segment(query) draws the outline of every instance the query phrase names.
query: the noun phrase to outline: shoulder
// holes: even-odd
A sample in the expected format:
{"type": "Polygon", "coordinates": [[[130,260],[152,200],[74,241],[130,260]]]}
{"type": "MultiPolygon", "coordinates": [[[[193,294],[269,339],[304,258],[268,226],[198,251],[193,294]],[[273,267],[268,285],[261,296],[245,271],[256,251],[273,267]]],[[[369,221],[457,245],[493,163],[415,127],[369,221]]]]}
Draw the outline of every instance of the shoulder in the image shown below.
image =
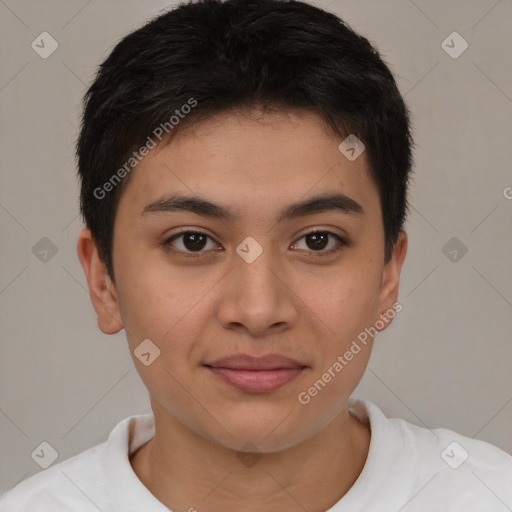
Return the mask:
{"type": "Polygon", "coordinates": [[[15,487],[0,497],[0,512],[45,512],[51,510],[62,512],[67,511],[98,512],[94,499],[100,500],[98,493],[102,486],[101,459],[106,443],[102,443],[36,474],[23,481],[15,487]]]}
{"type": "Polygon", "coordinates": [[[122,501],[126,503],[148,492],[137,478],[130,464],[129,455],[154,435],[154,422],[151,414],[142,414],[125,418],[115,425],[105,442],[88,449],[29,478],[0,496],[0,512],[99,512],[110,512],[113,502],[122,501]]]}
{"type": "Polygon", "coordinates": [[[493,506],[492,510],[508,510],[512,505],[512,456],[503,450],[487,442],[468,437],[448,429],[442,428],[431,429],[415,425],[400,419],[390,419],[391,424],[400,431],[406,447],[418,466],[416,486],[419,490],[424,485],[422,492],[425,496],[439,497],[450,497],[456,506],[471,510],[493,506]]]}
{"type": "Polygon", "coordinates": [[[512,510],[512,456],[501,449],[489,443],[468,437],[448,429],[419,426],[402,419],[386,417],[379,407],[366,400],[352,401],[351,410],[359,419],[370,423],[371,431],[369,454],[358,489],[375,495],[365,510],[380,510],[380,505],[387,500],[393,503],[393,508],[409,512],[422,512],[426,510],[441,509],[446,512],[491,510],[497,512],[512,510]]]}

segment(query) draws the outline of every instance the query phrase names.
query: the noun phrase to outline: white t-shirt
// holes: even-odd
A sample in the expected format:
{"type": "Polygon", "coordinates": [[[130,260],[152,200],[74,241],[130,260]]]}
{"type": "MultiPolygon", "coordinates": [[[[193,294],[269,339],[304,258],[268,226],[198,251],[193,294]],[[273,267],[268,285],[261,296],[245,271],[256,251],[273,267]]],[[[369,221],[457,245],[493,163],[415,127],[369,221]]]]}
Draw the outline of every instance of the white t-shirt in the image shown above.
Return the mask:
{"type": "MultiPolygon", "coordinates": [[[[416,426],[401,419],[387,419],[377,406],[367,400],[350,400],[349,409],[353,415],[370,424],[371,439],[368,457],[360,476],[344,497],[327,512],[456,512],[510,512],[512,508],[512,456],[488,443],[465,437],[446,429],[427,429],[416,426]]],[[[107,441],[38,473],[19,484],[0,498],[0,512],[135,512],[169,512],[168,508],[156,499],[135,475],[128,456],[154,436],[153,416],[149,414],[129,417],[119,423],[112,431],[107,441]]],[[[200,505],[194,506],[200,512],[200,505]]]]}

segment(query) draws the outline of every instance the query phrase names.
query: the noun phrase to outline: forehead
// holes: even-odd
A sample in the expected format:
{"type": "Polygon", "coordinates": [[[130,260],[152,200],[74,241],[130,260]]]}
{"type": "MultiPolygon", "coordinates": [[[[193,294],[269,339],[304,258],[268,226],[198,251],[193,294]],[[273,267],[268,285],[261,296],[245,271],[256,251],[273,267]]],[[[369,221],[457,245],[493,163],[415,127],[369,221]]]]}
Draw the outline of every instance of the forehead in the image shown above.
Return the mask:
{"type": "Polygon", "coordinates": [[[371,213],[372,205],[378,198],[376,187],[369,175],[365,152],[351,162],[338,148],[344,138],[337,137],[328,129],[320,116],[312,112],[285,112],[266,114],[256,111],[245,112],[225,113],[192,125],[179,132],[169,141],[152,150],[134,169],[120,202],[130,206],[130,212],[140,214],[146,205],[166,194],[179,193],[189,196],[198,196],[232,206],[241,214],[250,209],[262,216],[262,206],[269,210],[282,204],[296,202],[299,198],[339,192],[347,195],[359,203],[366,203],[371,213]]]}

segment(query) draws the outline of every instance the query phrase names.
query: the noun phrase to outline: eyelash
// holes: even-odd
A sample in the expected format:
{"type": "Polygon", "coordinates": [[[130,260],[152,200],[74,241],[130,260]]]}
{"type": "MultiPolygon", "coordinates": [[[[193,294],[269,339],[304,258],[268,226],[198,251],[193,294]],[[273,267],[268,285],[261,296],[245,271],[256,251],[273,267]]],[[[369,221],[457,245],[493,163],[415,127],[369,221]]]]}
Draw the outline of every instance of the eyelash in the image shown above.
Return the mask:
{"type": "MultiPolygon", "coordinates": [[[[195,258],[204,256],[205,251],[191,251],[189,252],[176,249],[172,246],[172,242],[178,238],[188,234],[196,234],[205,236],[211,240],[213,240],[210,236],[203,232],[191,229],[187,229],[173,235],[162,242],[162,246],[166,249],[178,254],[184,257],[195,258]]],[[[337,234],[329,231],[316,229],[309,232],[305,233],[295,242],[292,244],[294,245],[307,236],[314,234],[325,234],[336,239],[338,243],[336,247],[327,251],[319,251],[309,250],[308,252],[314,253],[314,257],[323,257],[332,255],[342,250],[348,243],[344,238],[337,234]]]]}

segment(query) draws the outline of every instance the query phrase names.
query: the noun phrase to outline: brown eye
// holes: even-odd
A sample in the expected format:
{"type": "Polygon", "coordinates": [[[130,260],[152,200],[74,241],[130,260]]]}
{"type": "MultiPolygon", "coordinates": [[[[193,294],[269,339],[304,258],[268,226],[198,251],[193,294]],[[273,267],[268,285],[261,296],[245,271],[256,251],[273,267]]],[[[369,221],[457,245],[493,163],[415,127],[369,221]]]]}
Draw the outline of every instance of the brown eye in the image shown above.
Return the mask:
{"type": "Polygon", "coordinates": [[[193,251],[197,251],[203,249],[206,244],[207,237],[201,234],[197,233],[187,233],[183,235],[183,244],[187,250],[193,251]]]}
{"type": "Polygon", "coordinates": [[[310,249],[315,250],[321,250],[325,248],[328,244],[329,240],[329,235],[326,233],[320,232],[317,232],[306,235],[306,244],[310,249]]]}
{"type": "Polygon", "coordinates": [[[340,236],[334,233],[327,231],[314,231],[306,234],[293,244],[293,249],[297,249],[315,253],[315,256],[319,256],[330,255],[339,251],[348,243],[340,236]]]}
{"type": "Polygon", "coordinates": [[[215,249],[217,246],[213,240],[207,235],[205,233],[193,231],[184,231],[171,237],[164,242],[163,246],[172,246],[172,248],[178,252],[189,253],[201,253],[207,250],[215,249]]]}

